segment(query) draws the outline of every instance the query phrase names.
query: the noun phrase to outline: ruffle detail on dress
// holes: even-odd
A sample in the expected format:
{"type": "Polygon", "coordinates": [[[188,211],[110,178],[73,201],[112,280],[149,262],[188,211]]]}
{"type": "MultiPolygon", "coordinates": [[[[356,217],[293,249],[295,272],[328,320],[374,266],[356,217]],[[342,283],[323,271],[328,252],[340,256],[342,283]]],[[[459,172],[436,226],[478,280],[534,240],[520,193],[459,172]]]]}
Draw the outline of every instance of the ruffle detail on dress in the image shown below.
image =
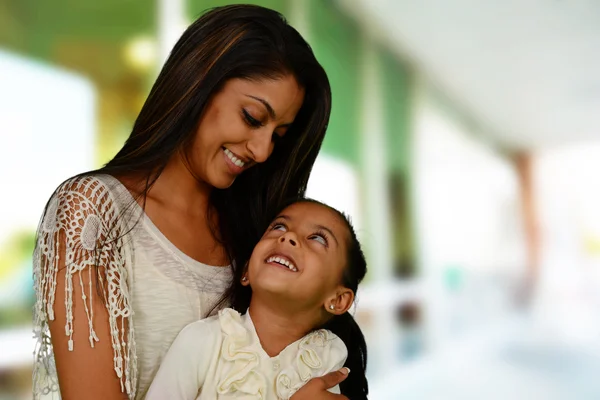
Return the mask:
{"type": "Polygon", "coordinates": [[[225,374],[218,384],[217,393],[225,398],[229,395],[234,395],[236,399],[253,400],[260,400],[265,399],[267,386],[265,377],[258,370],[260,359],[260,350],[253,345],[252,338],[243,322],[239,313],[232,309],[224,309],[219,312],[219,320],[223,334],[221,357],[226,363],[225,374]]]}
{"type": "Polygon", "coordinates": [[[298,352],[295,362],[295,367],[288,368],[281,371],[276,378],[275,387],[278,398],[284,399],[288,399],[298,390],[307,383],[310,379],[324,375],[325,371],[325,366],[323,362],[329,355],[333,343],[339,342],[338,345],[344,346],[340,338],[328,330],[321,329],[310,333],[301,340],[298,346],[298,352]]]}

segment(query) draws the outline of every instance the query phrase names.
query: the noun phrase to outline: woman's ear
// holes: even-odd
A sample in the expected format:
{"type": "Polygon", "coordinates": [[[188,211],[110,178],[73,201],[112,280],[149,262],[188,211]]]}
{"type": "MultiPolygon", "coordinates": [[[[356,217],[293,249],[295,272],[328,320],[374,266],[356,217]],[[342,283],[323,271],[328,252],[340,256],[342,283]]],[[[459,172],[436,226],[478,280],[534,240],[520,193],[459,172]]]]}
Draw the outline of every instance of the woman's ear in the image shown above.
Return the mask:
{"type": "Polygon", "coordinates": [[[354,301],[354,295],[353,291],[347,288],[340,286],[336,291],[336,293],[332,296],[327,298],[324,303],[324,306],[327,312],[334,315],[341,315],[348,311],[352,305],[354,301]]]}

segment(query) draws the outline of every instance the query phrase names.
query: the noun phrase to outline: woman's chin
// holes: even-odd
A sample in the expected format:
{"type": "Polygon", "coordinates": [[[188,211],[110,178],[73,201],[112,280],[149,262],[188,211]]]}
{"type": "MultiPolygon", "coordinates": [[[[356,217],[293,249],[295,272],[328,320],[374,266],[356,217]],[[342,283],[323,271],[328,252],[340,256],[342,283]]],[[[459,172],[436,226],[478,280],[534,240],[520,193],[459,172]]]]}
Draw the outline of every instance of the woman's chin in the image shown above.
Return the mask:
{"type": "Polygon", "coordinates": [[[215,171],[210,177],[210,183],[214,188],[219,189],[227,189],[232,186],[236,179],[243,173],[248,169],[246,169],[239,173],[233,173],[228,170],[222,171],[224,170],[215,171]]]}
{"type": "Polygon", "coordinates": [[[223,190],[228,188],[231,187],[235,180],[236,179],[234,179],[227,182],[217,182],[211,186],[215,187],[214,188],[223,190]]]}
{"type": "Polygon", "coordinates": [[[232,186],[235,181],[236,177],[237,176],[232,176],[228,174],[227,175],[223,174],[220,174],[220,176],[217,176],[212,179],[209,180],[209,185],[216,189],[220,189],[222,190],[227,189],[232,186]]]}

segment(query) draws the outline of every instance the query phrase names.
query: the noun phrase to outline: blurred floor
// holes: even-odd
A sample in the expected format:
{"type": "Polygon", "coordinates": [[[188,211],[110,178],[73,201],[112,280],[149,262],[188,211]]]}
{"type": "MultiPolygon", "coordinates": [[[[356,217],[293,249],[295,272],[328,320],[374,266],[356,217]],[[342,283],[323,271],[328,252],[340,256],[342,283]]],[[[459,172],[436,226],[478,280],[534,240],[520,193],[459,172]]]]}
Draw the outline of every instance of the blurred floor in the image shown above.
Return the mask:
{"type": "MultiPolygon", "coordinates": [[[[597,373],[600,369],[600,335],[581,337],[581,331],[573,324],[574,329],[564,325],[569,319],[557,314],[554,319],[539,315],[534,311],[515,313],[475,331],[446,346],[447,350],[425,357],[371,381],[372,393],[371,398],[376,400],[397,399],[426,400],[463,400],[478,399],[497,400],[516,399],[539,400],[600,400],[600,381],[597,373]],[[578,341],[573,340],[574,335],[580,336],[578,341]],[[557,323],[563,328],[557,330],[557,323]]],[[[586,321],[586,332],[591,333],[590,327],[600,328],[600,319],[586,321]]]]}

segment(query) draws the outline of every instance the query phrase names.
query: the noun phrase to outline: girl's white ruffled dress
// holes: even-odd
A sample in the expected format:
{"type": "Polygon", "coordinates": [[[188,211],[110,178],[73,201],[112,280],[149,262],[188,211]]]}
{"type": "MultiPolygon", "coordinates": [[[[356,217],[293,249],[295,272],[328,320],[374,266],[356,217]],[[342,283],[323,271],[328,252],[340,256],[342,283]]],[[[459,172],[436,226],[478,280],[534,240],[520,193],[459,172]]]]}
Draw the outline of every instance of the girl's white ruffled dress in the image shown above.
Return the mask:
{"type": "MultiPolygon", "coordinates": [[[[194,322],[183,329],[176,339],[166,356],[145,399],[198,399],[202,400],[217,399],[288,399],[301,387],[314,377],[319,377],[341,368],[347,357],[347,350],[342,340],[330,331],[322,329],[313,332],[286,347],[278,356],[271,357],[263,350],[251,319],[249,313],[242,315],[231,309],[223,309],[217,316],[194,322]]],[[[339,393],[339,386],[329,390],[334,393],[339,393]]]]}

